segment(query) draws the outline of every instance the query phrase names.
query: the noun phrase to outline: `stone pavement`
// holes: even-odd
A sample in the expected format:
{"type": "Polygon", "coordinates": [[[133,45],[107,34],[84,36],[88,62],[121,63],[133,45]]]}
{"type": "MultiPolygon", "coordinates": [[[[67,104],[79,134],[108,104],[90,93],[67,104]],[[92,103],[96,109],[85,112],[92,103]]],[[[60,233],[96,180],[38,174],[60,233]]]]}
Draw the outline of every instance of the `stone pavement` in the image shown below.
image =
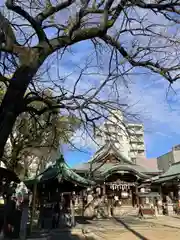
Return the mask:
{"type": "Polygon", "coordinates": [[[60,230],[53,231],[47,236],[41,236],[41,240],[60,240],[58,239],[67,240],[111,240],[116,240],[122,239],[126,240],[128,239],[158,240],[162,240],[160,239],[167,240],[179,240],[180,236],[180,218],[175,216],[174,217],[164,216],[142,220],[132,216],[124,216],[126,217],[103,220],[98,220],[78,222],[75,228],[70,231],[60,230]]]}
{"type": "Polygon", "coordinates": [[[44,233],[42,232],[37,234],[33,234],[32,236],[27,238],[27,240],[61,240],[59,239],[66,240],[82,240],[83,238],[82,230],[71,230],[66,229],[62,230],[57,230],[44,233]]]}
{"type": "Polygon", "coordinates": [[[161,216],[157,218],[152,218],[141,220],[135,217],[130,216],[126,216],[126,217],[110,219],[110,220],[89,221],[89,223],[84,224],[80,226],[79,230],[81,228],[87,229],[95,234],[97,239],[101,240],[105,239],[109,240],[113,239],[114,240],[125,239],[129,238],[133,239],[156,240],[161,239],[165,240],[172,239],[174,240],[179,239],[180,233],[180,218],[176,217],[161,216]]]}
{"type": "Polygon", "coordinates": [[[180,230],[180,216],[179,216],[173,215],[175,216],[161,216],[156,219],[157,218],[144,220],[148,223],[151,223],[157,225],[155,226],[166,227],[173,228],[179,230],[180,230]]]}

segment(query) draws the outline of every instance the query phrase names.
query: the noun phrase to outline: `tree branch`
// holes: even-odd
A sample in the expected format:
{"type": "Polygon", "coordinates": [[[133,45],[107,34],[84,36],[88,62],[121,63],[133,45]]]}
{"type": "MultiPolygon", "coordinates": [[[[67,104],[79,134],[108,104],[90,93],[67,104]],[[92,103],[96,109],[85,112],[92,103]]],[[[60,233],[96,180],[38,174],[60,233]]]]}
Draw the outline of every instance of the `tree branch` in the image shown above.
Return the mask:
{"type": "Polygon", "coordinates": [[[11,24],[8,19],[7,20],[1,12],[0,13],[0,51],[3,51],[12,52],[13,48],[13,45],[16,44],[17,44],[15,35],[11,26],[11,24]]]}
{"type": "Polygon", "coordinates": [[[41,25],[43,21],[47,19],[47,18],[51,16],[57,12],[62,10],[66,8],[71,5],[71,4],[75,2],[75,0],[67,0],[63,2],[58,4],[55,6],[50,6],[42,12],[35,17],[36,22],[37,22],[41,25]]]}
{"type": "Polygon", "coordinates": [[[37,35],[40,42],[47,41],[47,38],[45,33],[41,27],[41,26],[34,18],[29,15],[29,13],[24,10],[19,6],[15,5],[14,0],[7,0],[6,3],[6,7],[10,10],[14,11],[15,12],[27,20],[31,25],[35,31],[37,35]]]}
{"type": "Polygon", "coordinates": [[[49,41],[52,48],[47,52],[48,55],[61,48],[72,45],[72,44],[85,40],[91,39],[97,37],[101,37],[99,36],[103,35],[102,29],[99,27],[91,27],[93,28],[79,29],[76,31],[74,33],[71,38],[68,36],[61,36],[57,38],[55,38],[49,41]]]}
{"type": "MultiPolygon", "coordinates": [[[[163,10],[173,10],[174,12],[175,8],[175,7],[179,7],[180,6],[180,2],[178,1],[172,2],[174,1],[172,1],[168,3],[146,3],[143,1],[135,1],[135,3],[138,7],[148,9],[156,9],[160,11],[163,10]]],[[[160,1],[163,2],[168,2],[166,1],[160,1]]],[[[132,2],[134,2],[133,0],[132,2]]]]}
{"type": "Polygon", "coordinates": [[[130,64],[134,67],[143,67],[149,69],[155,73],[157,73],[161,75],[165,78],[171,83],[175,82],[174,81],[174,80],[170,75],[168,71],[171,69],[164,68],[159,65],[157,61],[157,63],[153,63],[153,62],[148,60],[146,61],[135,61],[133,58],[133,56],[130,56],[127,51],[126,51],[124,47],[122,47],[120,43],[115,39],[112,37],[108,35],[105,35],[100,38],[103,40],[108,44],[117,49],[122,56],[129,61],[130,64]]]}

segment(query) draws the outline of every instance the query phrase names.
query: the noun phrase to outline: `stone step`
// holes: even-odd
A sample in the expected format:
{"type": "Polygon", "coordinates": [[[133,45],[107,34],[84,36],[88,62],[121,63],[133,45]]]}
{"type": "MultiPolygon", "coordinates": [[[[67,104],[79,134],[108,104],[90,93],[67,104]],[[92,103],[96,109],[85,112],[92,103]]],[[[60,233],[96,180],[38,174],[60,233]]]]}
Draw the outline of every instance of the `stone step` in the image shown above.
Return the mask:
{"type": "Polygon", "coordinates": [[[129,215],[134,216],[138,214],[138,208],[135,208],[131,206],[120,206],[122,207],[118,207],[114,209],[114,215],[122,215],[120,216],[125,215],[129,215]]]}

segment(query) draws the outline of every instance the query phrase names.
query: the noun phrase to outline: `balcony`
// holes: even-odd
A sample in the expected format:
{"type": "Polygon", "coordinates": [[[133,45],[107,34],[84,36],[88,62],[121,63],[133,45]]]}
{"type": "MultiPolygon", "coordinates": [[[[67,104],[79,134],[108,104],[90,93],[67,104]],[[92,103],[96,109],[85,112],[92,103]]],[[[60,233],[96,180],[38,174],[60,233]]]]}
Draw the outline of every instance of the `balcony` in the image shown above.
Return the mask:
{"type": "Polygon", "coordinates": [[[130,143],[135,143],[139,144],[137,143],[141,144],[144,143],[144,138],[142,137],[138,137],[132,136],[134,137],[130,136],[130,143]]]}
{"type": "Polygon", "coordinates": [[[144,134],[143,130],[139,130],[137,131],[129,129],[128,128],[128,133],[133,136],[138,135],[144,135],[144,134]]]}
{"type": "Polygon", "coordinates": [[[127,124],[128,128],[135,129],[140,130],[138,129],[143,129],[144,128],[143,124],[140,124],[136,123],[138,124],[134,123],[129,123],[127,124]]]}

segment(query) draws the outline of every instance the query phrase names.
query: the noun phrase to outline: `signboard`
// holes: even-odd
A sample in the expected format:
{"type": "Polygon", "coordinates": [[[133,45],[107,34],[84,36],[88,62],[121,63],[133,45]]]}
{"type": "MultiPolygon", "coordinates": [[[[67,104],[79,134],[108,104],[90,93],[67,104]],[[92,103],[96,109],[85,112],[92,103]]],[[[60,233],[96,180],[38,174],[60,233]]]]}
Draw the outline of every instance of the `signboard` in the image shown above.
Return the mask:
{"type": "Polygon", "coordinates": [[[105,184],[110,186],[110,189],[115,190],[127,190],[131,188],[131,187],[136,185],[135,184],[134,182],[127,182],[119,180],[118,180],[115,182],[107,183],[105,184]]]}

